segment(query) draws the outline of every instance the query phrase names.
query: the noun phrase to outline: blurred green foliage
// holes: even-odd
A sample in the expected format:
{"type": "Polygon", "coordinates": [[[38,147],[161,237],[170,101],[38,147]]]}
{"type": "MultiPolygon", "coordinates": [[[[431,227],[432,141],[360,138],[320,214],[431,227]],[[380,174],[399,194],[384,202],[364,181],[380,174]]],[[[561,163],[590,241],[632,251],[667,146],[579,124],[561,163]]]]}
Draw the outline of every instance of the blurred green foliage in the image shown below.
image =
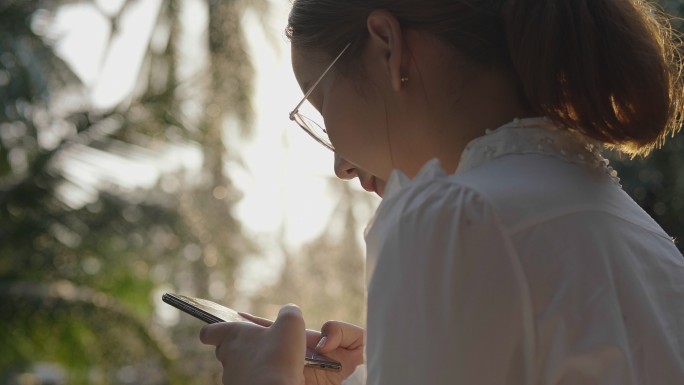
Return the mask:
{"type": "MultiPolygon", "coordinates": [[[[141,88],[121,104],[103,111],[91,107],[86,98],[84,85],[56,53],[53,39],[40,28],[51,21],[60,7],[78,4],[70,1],[6,0],[0,4],[0,258],[0,383],[139,384],[220,383],[220,374],[211,349],[198,344],[197,333],[202,324],[188,316],[169,326],[154,310],[163,288],[230,303],[237,294],[230,284],[212,292],[210,286],[217,276],[229,283],[243,255],[256,249],[243,235],[230,209],[240,197],[224,173],[225,162],[238,160],[236,154],[227,155],[222,138],[224,116],[237,120],[244,133],[252,120],[249,105],[252,73],[239,20],[248,3],[235,1],[207,1],[209,13],[209,72],[192,82],[205,105],[212,106],[212,114],[203,112],[195,120],[183,113],[180,106],[195,96],[178,91],[189,86],[178,79],[179,1],[163,0],[155,29],[168,31],[168,39],[161,49],[148,49],[140,79],[141,88]],[[64,161],[83,160],[83,153],[96,154],[94,162],[114,157],[134,160],[173,145],[201,147],[203,161],[199,175],[163,174],[154,187],[127,191],[108,180],[88,185],[79,178],[86,170],[64,161]],[[81,204],[69,196],[86,196],[81,204]]],[[[121,16],[137,1],[127,0],[116,15],[108,15],[115,36],[121,16]]]]}
{"type": "Polygon", "coordinates": [[[661,149],[656,151],[648,157],[630,160],[623,157],[615,156],[614,167],[617,170],[624,188],[637,202],[647,212],[673,237],[679,250],[684,253],[684,135],[680,132],[661,149]]]}

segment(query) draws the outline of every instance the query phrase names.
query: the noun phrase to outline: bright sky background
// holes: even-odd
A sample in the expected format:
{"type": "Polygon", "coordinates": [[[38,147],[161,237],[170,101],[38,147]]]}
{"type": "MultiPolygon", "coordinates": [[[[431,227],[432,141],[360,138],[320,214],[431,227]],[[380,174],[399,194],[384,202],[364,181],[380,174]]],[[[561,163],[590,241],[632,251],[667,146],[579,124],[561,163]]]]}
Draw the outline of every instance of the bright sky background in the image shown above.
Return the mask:
{"type": "MultiPolygon", "coordinates": [[[[232,178],[245,194],[237,213],[254,237],[265,240],[260,245],[273,247],[272,252],[266,251],[266,264],[259,260],[246,267],[245,277],[250,277],[250,267],[259,271],[256,275],[260,275],[269,270],[267,266],[279,266],[280,246],[269,242],[274,241],[282,226],[286,240],[293,248],[318,235],[327,223],[337,194],[329,188],[328,178],[333,177],[333,154],[311,138],[294,123],[289,121],[288,115],[303,95],[292,73],[290,63],[290,44],[283,35],[290,3],[284,1],[272,2],[273,17],[264,30],[257,14],[247,14],[244,20],[251,49],[252,61],[257,73],[254,105],[258,115],[253,140],[243,146],[243,155],[250,172],[247,176],[236,172],[231,173],[232,178]]],[[[355,188],[362,190],[357,181],[353,182],[355,188]]],[[[278,269],[269,269],[274,272],[278,269]]]]}
{"type": "MultiPolygon", "coordinates": [[[[244,267],[238,287],[248,292],[260,282],[276,279],[281,263],[280,233],[292,250],[318,235],[325,226],[337,195],[329,186],[328,179],[333,176],[333,157],[331,152],[315,142],[288,118],[288,114],[303,95],[291,72],[289,44],[283,34],[290,2],[272,0],[272,17],[264,26],[262,17],[253,13],[246,14],[243,20],[252,61],[257,75],[253,102],[256,118],[252,136],[247,140],[237,137],[233,130],[227,130],[225,140],[231,150],[238,149],[248,169],[233,167],[227,170],[231,179],[245,195],[235,211],[248,236],[256,240],[263,252],[244,267]]],[[[154,33],[153,28],[162,0],[135,1],[122,17],[120,33],[107,53],[104,48],[111,32],[109,23],[102,13],[114,14],[123,5],[123,0],[96,0],[99,10],[89,3],[79,3],[62,7],[57,16],[52,33],[59,38],[56,48],[88,87],[91,101],[95,106],[106,108],[114,106],[129,95],[135,87],[142,64],[142,56],[151,40],[153,46],[164,39],[163,33],[154,33]]],[[[147,167],[140,167],[139,161],[118,167],[126,177],[119,182],[134,181],[139,186],[151,185],[161,172],[179,169],[194,170],[198,168],[199,149],[170,148],[168,155],[156,160],[150,159],[147,167]]],[[[186,53],[188,61],[179,69],[188,76],[202,69],[203,45],[196,42],[204,38],[206,31],[196,28],[187,30],[186,40],[181,45],[193,50],[186,53]]],[[[185,26],[206,25],[207,9],[204,0],[186,0],[181,3],[183,12],[182,21],[185,26]]],[[[81,167],[79,174],[86,180],[81,167]]],[[[89,178],[97,181],[96,174],[89,178]]],[[[358,182],[351,182],[359,189],[358,182]]]]}

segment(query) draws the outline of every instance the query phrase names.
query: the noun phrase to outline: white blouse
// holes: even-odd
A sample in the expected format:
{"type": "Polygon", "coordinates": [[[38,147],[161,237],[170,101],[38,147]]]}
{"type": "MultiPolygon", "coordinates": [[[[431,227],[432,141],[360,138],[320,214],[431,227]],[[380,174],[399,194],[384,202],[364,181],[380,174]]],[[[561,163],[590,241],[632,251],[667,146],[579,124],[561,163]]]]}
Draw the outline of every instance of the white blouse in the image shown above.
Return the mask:
{"type": "Polygon", "coordinates": [[[437,160],[429,161],[412,181],[396,170],[389,179],[384,198],[366,232],[368,289],[367,370],[362,366],[344,383],[373,385],[468,384],[674,385],[684,383],[684,259],[669,236],[621,189],[614,171],[600,154],[598,146],[575,133],[557,128],[545,118],[515,120],[469,143],[454,175],[445,175],[437,160]]]}

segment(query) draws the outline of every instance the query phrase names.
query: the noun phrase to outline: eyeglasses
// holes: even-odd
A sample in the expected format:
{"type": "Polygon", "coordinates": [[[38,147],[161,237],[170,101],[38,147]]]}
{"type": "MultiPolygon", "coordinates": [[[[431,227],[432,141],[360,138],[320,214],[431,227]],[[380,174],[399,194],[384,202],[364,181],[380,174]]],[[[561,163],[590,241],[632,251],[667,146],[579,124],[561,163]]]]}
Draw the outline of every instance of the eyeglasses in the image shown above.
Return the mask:
{"type": "Polygon", "coordinates": [[[303,115],[299,111],[300,107],[301,107],[316,87],[351,44],[352,43],[348,43],[325,70],[311,87],[305,94],[301,101],[297,104],[293,111],[289,115],[289,119],[296,122],[300,127],[318,142],[333,152],[334,148],[330,140],[326,129],[321,125],[303,115]]]}

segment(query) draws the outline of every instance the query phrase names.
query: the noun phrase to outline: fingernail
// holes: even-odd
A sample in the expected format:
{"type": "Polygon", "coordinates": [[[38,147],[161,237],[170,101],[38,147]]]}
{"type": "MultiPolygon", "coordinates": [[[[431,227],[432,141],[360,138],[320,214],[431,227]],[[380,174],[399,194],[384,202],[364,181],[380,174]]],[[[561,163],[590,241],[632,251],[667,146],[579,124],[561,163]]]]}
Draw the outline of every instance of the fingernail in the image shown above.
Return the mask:
{"type": "Polygon", "coordinates": [[[287,312],[293,313],[301,316],[302,313],[300,308],[296,305],[291,303],[282,307],[279,312],[279,315],[284,313],[287,312]]]}
{"type": "Polygon", "coordinates": [[[315,349],[318,350],[322,349],[325,345],[327,341],[327,336],[323,336],[317,344],[315,349]]]}

